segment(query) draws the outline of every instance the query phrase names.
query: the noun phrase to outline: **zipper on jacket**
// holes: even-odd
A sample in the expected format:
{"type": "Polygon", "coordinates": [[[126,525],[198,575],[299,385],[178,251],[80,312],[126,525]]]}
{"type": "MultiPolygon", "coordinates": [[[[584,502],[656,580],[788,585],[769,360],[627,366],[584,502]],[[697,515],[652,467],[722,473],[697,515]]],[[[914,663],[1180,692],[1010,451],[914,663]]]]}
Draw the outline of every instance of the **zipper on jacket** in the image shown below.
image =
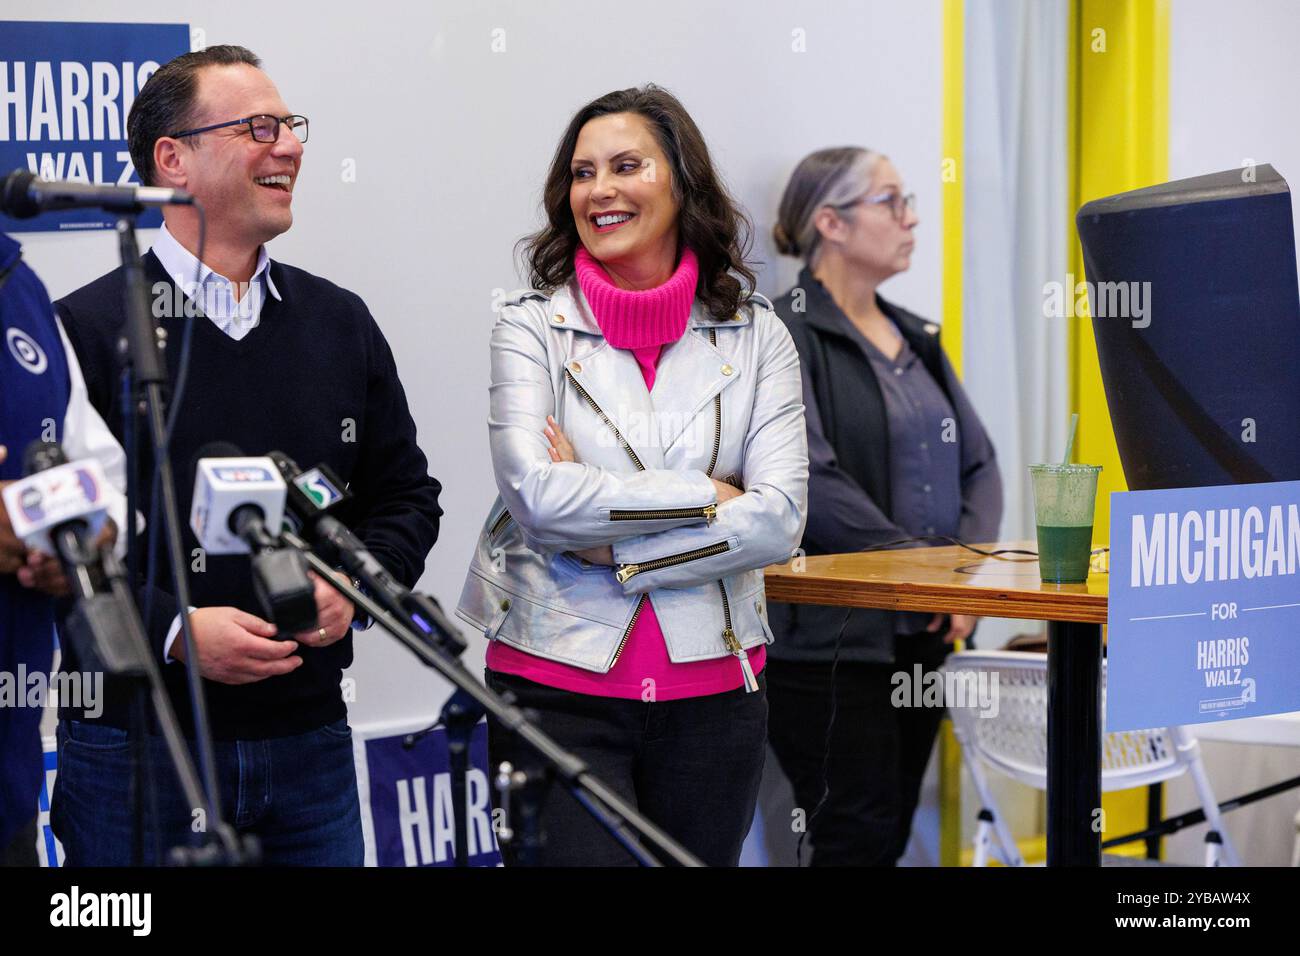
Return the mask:
{"type": "Polygon", "coordinates": [[[638,471],[645,471],[646,469],[630,445],[621,434],[614,424],[585,389],[578,382],[570,370],[566,366],[565,375],[569,381],[591,408],[613,433],[620,445],[631,459],[638,471]]]}
{"type": "Polygon", "coordinates": [[[621,510],[610,510],[609,517],[610,521],[691,518],[704,518],[709,525],[716,519],[717,504],[711,504],[698,508],[645,510],[641,511],[621,510]]]}
{"type": "MultiPolygon", "coordinates": [[[[654,571],[727,552],[731,548],[726,541],[707,547],[642,563],[621,566],[615,574],[621,585],[637,574],[654,571]]],[[[723,640],[729,652],[736,656],[741,666],[747,693],[758,691],[758,685],[747,655],[733,631],[730,607],[723,580],[717,581],[723,606],[724,620],[723,640]]],[[[716,519],[717,504],[697,509],[669,509],[654,511],[611,511],[609,520],[641,520],[657,518],[702,517],[710,524],[716,519]]],[[[590,395],[577,381],[566,366],[565,375],[578,393],[613,433],[638,470],[645,471],[644,465],[613,423],[590,395]]],[[[719,457],[722,425],[722,399],[720,391],[715,397],[715,439],[706,475],[711,478],[719,457]]],[[[649,595],[643,593],[621,638],[610,665],[611,669],[617,662],[644,608],[649,595]]],[[[716,328],[709,330],[710,343],[716,348],[716,328]]]]}
{"type": "Polygon", "coordinates": [[[629,622],[623,633],[610,664],[611,671],[621,655],[631,633],[638,621],[649,598],[648,594],[642,594],[636,606],[629,622]]]}
{"type": "Polygon", "coordinates": [[[509,511],[505,510],[493,523],[489,529],[488,534],[489,539],[495,538],[511,519],[509,511]]]}
{"type": "MultiPolygon", "coordinates": [[[[711,478],[719,457],[722,425],[722,402],[721,391],[715,397],[715,438],[710,462],[705,474],[711,478]]],[[[710,344],[716,348],[716,328],[709,328],[710,344]]]]}
{"type": "MultiPolygon", "coordinates": [[[[699,508],[677,509],[657,509],[637,511],[625,510],[610,510],[610,520],[637,520],[703,517],[710,524],[716,519],[716,503],[699,508]]],[[[577,381],[570,370],[566,366],[565,375],[578,393],[611,431],[639,471],[646,470],[642,462],[614,424],[590,395],[577,381]]],[[[705,475],[712,477],[720,451],[721,429],[721,394],[715,397],[715,437],[711,459],[705,475]]],[[[716,345],[716,330],[710,329],[710,342],[716,345]]]]}
{"type": "Polygon", "coordinates": [[[630,579],[640,573],[656,571],[724,553],[730,550],[729,542],[724,541],[701,548],[644,562],[624,565],[615,573],[619,583],[625,583],[630,579]]]}
{"type": "Polygon", "coordinates": [[[724,614],[724,622],[723,639],[728,649],[737,659],[741,668],[746,692],[751,693],[758,690],[758,684],[746,651],[742,647],[733,629],[730,607],[724,583],[720,578],[717,582],[722,601],[724,614]]]}
{"type": "MultiPolygon", "coordinates": [[[[722,602],[724,615],[724,627],[722,637],[729,651],[737,658],[741,668],[746,693],[756,692],[759,687],[746,651],[742,647],[734,632],[729,602],[723,580],[719,578],[717,582],[722,602]]],[[[722,425],[722,401],[720,392],[715,398],[715,439],[711,461],[706,474],[711,478],[719,456],[722,425]]],[[[711,345],[716,346],[716,329],[710,328],[709,333],[711,345]]]]}

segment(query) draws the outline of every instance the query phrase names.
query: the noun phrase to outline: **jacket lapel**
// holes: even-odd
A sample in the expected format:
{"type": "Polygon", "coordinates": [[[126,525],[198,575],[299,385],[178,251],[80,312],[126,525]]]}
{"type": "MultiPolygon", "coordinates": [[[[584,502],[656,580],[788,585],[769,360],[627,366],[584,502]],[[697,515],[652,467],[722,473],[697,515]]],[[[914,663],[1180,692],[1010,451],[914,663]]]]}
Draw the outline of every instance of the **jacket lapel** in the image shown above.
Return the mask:
{"type": "MultiPolygon", "coordinates": [[[[646,468],[664,468],[665,454],[721,391],[740,378],[744,371],[708,341],[708,326],[725,327],[731,323],[716,323],[697,302],[693,307],[690,324],[682,339],[664,347],[657,364],[653,393],[647,392],[639,366],[630,351],[613,348],[605,342],[575,279],[552,297],[552,322],[557,312],[564,315],[563,327],[593,335],[591,351],[581,352],[576,347],[565,368],[612,422],[646,468]]],[[[736,325],[746,320],[742,312],[736,325]]],[[[574,340],[585,344],[583,335],[574,340]]]]}
{"type": "MultiPolygon", "coordinates": [[[[603,340],[594,340],[600,343],[590,351],[570,358],[566,364],[566,371],[612,423],[646,469],[663,468],[663,446],[659,444],[655,431],[655,414],[637,363],[631,352],[612,348],[603,340]]],[[[627,454],[619,448],[614,448],[618,456],[627,454]]],[[[586,401],[580,396],[575,396],[581,404],[586,401]]],[[[599,423],[598,428],[608,427],[599,423]]]]}
{"type": "Polygon", "coordinates": [[[722,390],[740,378],[744,371],[708,341],[708,329],[696,326],[699,315],[694,315],[692,325],[681,339],[665,348],[658,362],[655,384],[651,397],[658,418],[660,446],[666,450],[679,440],[694,418],[702,412],[722,390]]]}
{"type": "MultiPolygon", "coordinates": [[[[583,333],[573,339],[573,349],[566,362],[566,371],[599,407],[647,469],[663,467],[663,451],[655,439],[653,409],[636,360],[631,353],[611,347],[605,340],[575,277],[551,296],[551,323],[568,330],[583,333]]],[[[618,457],[626,458],[626,452],[615,444],[613,458],[602,457],[602,463],[614,464],[618,457]]],[[[580,404],[587,404],[580,395],[574,395],[580,404]]],[[[596,428],[608,429],[602,422],[596,428]]]]}

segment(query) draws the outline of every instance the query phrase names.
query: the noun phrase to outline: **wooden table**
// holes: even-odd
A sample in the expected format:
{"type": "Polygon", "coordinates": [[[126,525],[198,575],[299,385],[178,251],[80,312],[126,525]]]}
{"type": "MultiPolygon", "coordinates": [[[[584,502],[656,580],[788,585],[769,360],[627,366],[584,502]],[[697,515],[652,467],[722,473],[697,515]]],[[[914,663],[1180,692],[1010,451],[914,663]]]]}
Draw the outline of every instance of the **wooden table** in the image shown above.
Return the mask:
{"type": "MultiPolygon", "coordinates": [[[[1108,574],[1093,572],[1085,585],[1041,584],[1036,557],[1013,556],[1009,559],[985,558],[963,548],[953,546],[808,557],[766,569],[766,592],[770,601],[1048,621],[1047,865],[1100,866],[1101,857],[1099,814],[1101,803],[1101,627],[1107,620],[1108,574]]],[[[983,550],[1013,549],[1036,550],[1036,542],[1004,542],[978,545],[983,550]]]]}

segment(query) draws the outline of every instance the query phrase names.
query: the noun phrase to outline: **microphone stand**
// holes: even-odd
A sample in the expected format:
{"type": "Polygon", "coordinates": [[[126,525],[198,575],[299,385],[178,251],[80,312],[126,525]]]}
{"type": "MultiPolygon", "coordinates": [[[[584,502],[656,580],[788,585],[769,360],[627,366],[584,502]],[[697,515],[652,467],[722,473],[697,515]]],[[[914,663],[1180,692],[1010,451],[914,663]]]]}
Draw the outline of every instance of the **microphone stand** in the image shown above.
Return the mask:
{"type": "MultiPolygon", "coordinates": [[[[450,719],[472,728],[482,714],[489,714],[530,746],[575,798],[644,867],[663,865],[643,846],[642,839],[652,844],[674,862],[683,866],[703,866],[701,861],[631,806],[589,771],[585,762],[564,749],[531,721],[523,711],[477,681],[460,661],[443,650],[447,640],[421,635],[382,604],[335,576],[330,565],[313,553],[308,543],[287,529],[280,536],[285,543],[303,552],[310,566],[334,589],[360,608],[424,663],[450,682],[456,689],[443,714],[453,707],[459,711],[450,719]]],[[[458,819],[464,816],[463,804],[455,808],[458,819]]],[[[461,842],[457,844],[457,861],[461,861],[461,842]]],[[[463,826],[458,826],[457,834],[460,838],[463,826]]]]}
{"type": "Polygon", "coordinates": [[[467,778],[469,767],[469,755],[473,731],[483,713],[479,707],[458,688],[444,705],[438,721],[446,728],[453,803],[456,823],[455,866],[468,867],[468,815],[464,809],[467,805],[467,778]]]}
{"type": "Polygon", "coordinates": [[[259,851],[254,836],[241,839],[234,829],[214,815],[202,789],[158,666],[155,660],[120,563],[111,548],[94,549],[91,555],[75,554],[76,561],[64,563],[75,590],[75,609],[68,625],[70,639],[77,635],[79,622],[87,638],[80,652],[101,669],[121,678],[142,681],[147,686],[166,747],[188,804],[216,823],[208,830],[216,834],[204,846],[172,848],[172,862],[181,865],[235,865],[257,859],[259,851]],[[108,591],[98,589],[89,558],[98,558],[100,569],[108,591]]]}
{"type": "MultiPolygon", "coordinates": [[[[188,609],[191,605],[178,503],[171,460],[163,390],[168,377],[161,352],[161,331],[154,323],[135,231],[135,218],[144,208],[136,202],[110,208],[119,214],[116,229],[124,277],[125,339],[124,362],[143,401],[143,412],[154,452],[154,462],[159,476],[157,486],[162,499],[162,522],[180,616],[182,637],[188,663],[186,669],[192,710],[198,761],[209,818],[222,833],[227,828],[222,811],[214,752],[204,692],[188,609]]],[[[135,435],[137,460],[128,462],[129,470],[138,470],[141,436],[135,435]]],[[[128,514],[129,533],[133,538],[135,514],[128,514]]]]}

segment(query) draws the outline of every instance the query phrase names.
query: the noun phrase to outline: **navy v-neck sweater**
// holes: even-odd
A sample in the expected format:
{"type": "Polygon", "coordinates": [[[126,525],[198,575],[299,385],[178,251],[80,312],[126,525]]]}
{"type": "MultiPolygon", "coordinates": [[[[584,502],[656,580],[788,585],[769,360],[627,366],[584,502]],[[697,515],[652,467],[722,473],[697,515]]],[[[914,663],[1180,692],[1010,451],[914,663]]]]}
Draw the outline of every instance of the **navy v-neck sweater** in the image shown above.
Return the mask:
{"type": "MultiPolygon", "coordinates": [[[[413,587],[440,527],[439,483],[430,477],[389,345],[362,300],[355,294],[300,269],[273,262],[268,268],[282,300],[266,295],[258,326],[236,342],[205,318],[163,317],[169,380],[175,379],[185,321],[194,322],[188,378],[171,444],[187,556],[199,546],[188,526],[195,454],[211,441],[232,442],[250,456],[280,449],[305,468],[324,461],[348,484],[354,497],[337,514],[400,581],[413,587]]],[[[353,661],[352,634],[326,648],[298,648],[304,664],[289,674],[239,686],[204,681],[214,734],[220,739],[255,739],[307,732],[345,716],[346,709],[340,687],[341,671],[353,661]]],[[[123,410],[117,348],[123,325],[121,268],[56,302],[83,370],[90,399],[119,440],[123,438],[123,410]]],[[[206,556],[204,569],[188,574],[195,607],[231,605],[264,617],[256,599],[247,556],[206,556]]],[[[165,548],[161,547],[147,630],[160,662],[166,631],[178,609],[165,548]]],[[[188,732],[192,732],[184,665],[172,661],[163,667],[172,702],[188,732]]],[[[104,722],[129,727],[129,704],[125,687],[106,680],[104,722]]],[[[148,287],[175,303],[175,289],[156,257],[150,252],[143,258],[148,287]]],[[[140,510],[149,514],[153,461],[148,453],[141,455],[140,510]]],[[[62,667],[77,670],[76,652],[67,649],[62,667]]],[[[142,573],[148,535],[139,537],[142,573]]],[[[372,632],[361,639],[384,640],[372,632]]]]}

